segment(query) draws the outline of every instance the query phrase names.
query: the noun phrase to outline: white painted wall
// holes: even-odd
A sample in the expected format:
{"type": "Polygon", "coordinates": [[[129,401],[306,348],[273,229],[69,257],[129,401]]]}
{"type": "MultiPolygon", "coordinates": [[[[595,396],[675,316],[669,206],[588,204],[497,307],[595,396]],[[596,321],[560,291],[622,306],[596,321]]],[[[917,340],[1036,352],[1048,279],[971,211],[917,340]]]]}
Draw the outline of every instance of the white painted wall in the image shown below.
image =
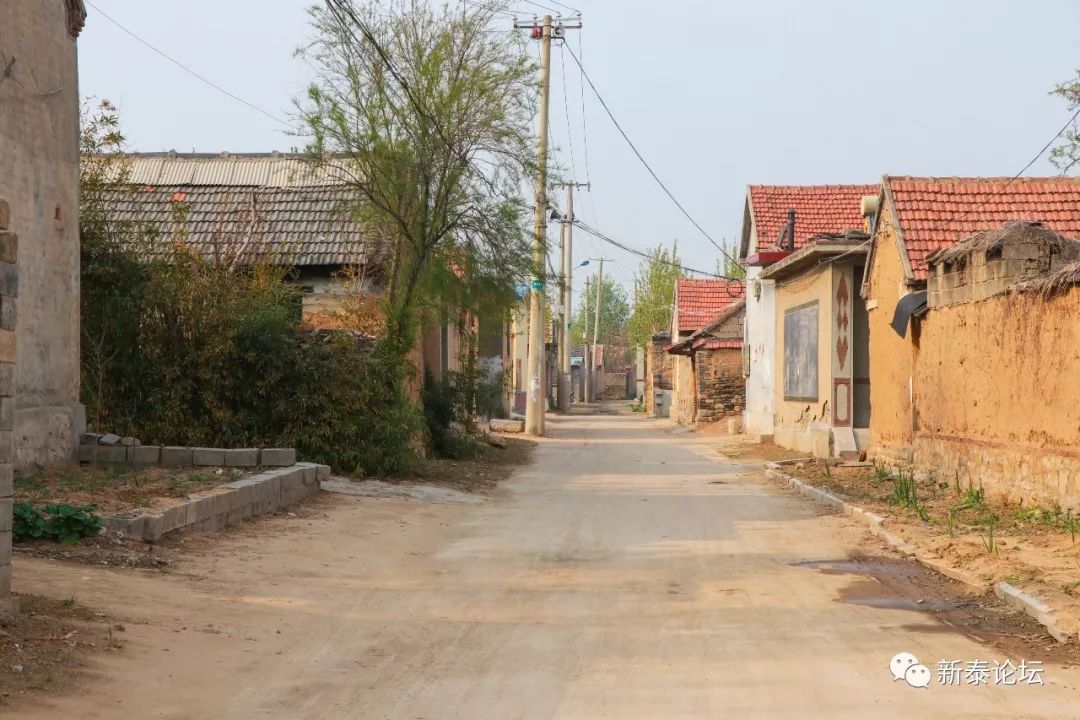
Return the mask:
{"type": "Polygon", "coordinates": [[[776,297],[775,282],[771,280],[761,280],[762,267],[748,267],[747,272],[747,313],[746,342],[749,347],[749,376],[746,382],[746,407],[744,413],[744,428],[747,433],[771,435],[774,429],[775,395],[775,371],[776,323],[775,319],[776,297]],[[754,285],[760,285],[759,292],[754,285]]]}
{"type": "MultiPolygon", "coordinates": [[[[746,404],[743,416],[744,432],[749,434],[772,435],[774,430],[775,396],[776,298],[775,281],[760,279],[763,267],[747,267],[746,312],[746,334],[744,341],[749,349],[749,375],[746,381],[746,404]]],[[[758,251],[758,241],[756,225],[752,223],[747,252],[748,257],[758,251]]]]}

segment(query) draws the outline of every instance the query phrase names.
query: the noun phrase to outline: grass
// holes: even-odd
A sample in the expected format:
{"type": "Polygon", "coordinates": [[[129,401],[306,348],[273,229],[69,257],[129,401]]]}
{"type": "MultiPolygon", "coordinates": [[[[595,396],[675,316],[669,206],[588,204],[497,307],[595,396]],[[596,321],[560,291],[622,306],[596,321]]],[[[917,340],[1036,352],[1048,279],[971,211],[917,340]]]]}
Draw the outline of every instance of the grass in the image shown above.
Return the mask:
{"type": "Polygon", "coordinates": [[[176,469],[156,467],[136,468],[121,466],[56,466],[22,475],[14,479],[15,500],[41,504],[63,502],[74,504],[95,504],[100,515],[153,505],[159,498],[178,498],[234,480],[245,474],[246,470],[230,468],[215,472],[206,468],[192,469],[176,469]]]}
{"type": "Polygon", "coordinates": [[[1080,588],[1080,580],[1076,580],[1062,584],[1061,588],[1064,593],[1070,596],[1075,596],[1080,588]]]}

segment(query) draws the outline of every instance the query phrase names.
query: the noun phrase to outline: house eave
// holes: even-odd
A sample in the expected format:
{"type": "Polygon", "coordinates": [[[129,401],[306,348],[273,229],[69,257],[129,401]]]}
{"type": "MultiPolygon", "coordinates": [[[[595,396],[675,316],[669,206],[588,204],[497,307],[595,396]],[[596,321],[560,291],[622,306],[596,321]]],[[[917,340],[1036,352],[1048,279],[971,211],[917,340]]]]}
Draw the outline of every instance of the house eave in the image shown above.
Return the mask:
{"type": "Polygon", "coordinates": [[[764,279],[780,280],[792,277],[814,269],[823,261],[835,261],[841,258],[854,258],[865,257],[868,251],[867,240],[853,241],[848,240],[838,241],[825,240],[807,246],[765,269],[760,276],[764,279]]]}

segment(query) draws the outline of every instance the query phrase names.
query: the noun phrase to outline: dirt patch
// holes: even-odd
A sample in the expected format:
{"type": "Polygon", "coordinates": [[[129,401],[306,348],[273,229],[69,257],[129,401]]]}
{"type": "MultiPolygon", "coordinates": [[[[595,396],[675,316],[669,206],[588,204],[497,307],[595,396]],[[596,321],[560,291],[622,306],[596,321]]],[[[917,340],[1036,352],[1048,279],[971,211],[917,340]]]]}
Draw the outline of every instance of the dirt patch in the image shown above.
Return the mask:
{"type": "Polygon", "coordinates": [[[528,463],[536,442],[508,435],[498,435],[498,441],[505,443],[505,447],[481,446],[480,453],[474,460],[455,460],[437,459],[425,460],[413,476],[404,480],[420,481],[428,484],[445,486],[464,492],[474,492],[481,493],[490,490],[506,479],[518,467],[528,463]]]}
{"type": "Polygon", "coordinates": [[[1055,642],[1034,619],[1017,611],[991,593],[977,594],[965,586],[929,570],[913,561],[880,556],[873,540],[868,539],[850,558],[799,563],[796,565],[827,574],[852,575],[853,581],[836,597],[836,601],[878,608],[921,612],[941,623],[912,624],[906,629],[928,633],[958,631],[979,642],[987,644],[1009,657],[1038,659],[1063,666],[1080,665],[1080,644],[1055,642]]]}
{"type": "Polygon", "coordinates": [[[66,545],[47,540],[26,541],[13,545],[13,554],[85,564],[114,567],[159,570],[166,570],[175,558],[172,548],[163,543],[152,544],[127,537],[116,531],[104,529],[97,536],[82,538],[76,545],[66,545]]]}
{"type": "Polygon", "coordinates": [[[1042,599],[1057,609],[1057,623],[1075,637],[1080,630],[1080,517],[1057,508],[1028,507],[1007,501],[1003,496],[992,496],[964,482],[914,482],[908,478],[894,478],[874,468],[828,467],[819,461],[784,466],[784,472],[847,499],[885,518],[889,529],[929,554],[986,581],[988,585],[1005,581],[1042,599]]]}
{"type": "Polygon", "coordinates": [[[246,476],[252,472],[252,468],[197,468],[175,469],[157,467],[143,468],[63,465],[22,475],[14,480],[15,502],[27,501],[35,504],[56,503],[69,503],[75,505],[94,505],[98,515],[110,515],[144,508],[165,507],[192,493],[212,488],[246,476]]]}
{"type": "Polygon", "coordinates": [[[722,444],[716,448],[720,453],[730,458],[739,459],[765,461],[773,461],[806,458],[807,454],[788,449],[770,442],[758,442],[751,437],[744,435],[731,435],[725,436],[715,431],[714,436],[723,437],[722,444]]]}
{"type": "Polygon", "coordinates": [[[42,691],[57,692],[67,688],[79,674],[88,656],[98,652],[120,650],[123,645],[124,624],[81,605],[76,597],[58,600],[32,595],[19,595],[21,612],[0,631],[0,707],[6,706],[17,697],[42,691]]]}

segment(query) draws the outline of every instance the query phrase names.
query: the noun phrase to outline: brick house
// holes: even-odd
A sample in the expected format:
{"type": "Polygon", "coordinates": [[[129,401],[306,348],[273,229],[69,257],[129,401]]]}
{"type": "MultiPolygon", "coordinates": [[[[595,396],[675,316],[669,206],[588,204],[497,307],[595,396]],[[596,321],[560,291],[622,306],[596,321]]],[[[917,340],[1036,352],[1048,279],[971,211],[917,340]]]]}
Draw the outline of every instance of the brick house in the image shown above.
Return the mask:
{"type": "Polygon", "coordinates": [[[691,372],[680,376],[681,385],[677,394],[679,402],[675,404],[677,421],[690,424],[715,422],[727,416],[742,413],[745,396],[743,337],[745,318],[745,298],[732,303],[701,328],[684,340],[670,346],[667,351],[670,355],[689,359],[691,372]],[[692,394],[693,402],[683,401],[692,394]]]}
{"type": "MultiPolygon", "coordinates": [[[[363,295],[370,294],[374,327],[364,333],[377,334],[382,323],[377,301],[385,283],[382,245],[350,214],[358,195],[332,166],[315,168],[299,156],[285,153],[219,154],[170,153],[128,154],[123,165],[125,185],[113,189],[105,210],[114,221],[147,224],[167,243],[175,236],[210,259],[241,264],[265,263],[286,267],[288,281],[302,290],[296,319],[309,330],[341,329],[345,303],[360,303],[363,295]]],[[[428,310],[422,319],[419,342],[413,356],[413,365],[436,380],[461,367],[461,355],[473,340],[480,364],[491,376],[509,369],[510,335],[506,317],[478,316],[465,311],[438,313],[428,310]]],[[[504,398],[504,412],[509,410],[510,396],[504,398]]]]}
{"type": "Polygon", "coordinates": [[[1048,229],[1069,237],[1080,237],[1080,181],[1073,178],[931,178],[886,176],[882,179],[870,253],[862,291],[869,317],[870,359],[873,375],[870,398],[873,409],[870,427],[870,456],[893,466],[907,466],[913,462],[913,444],[919,433],[919,414],[916,401],[915,373],[920,327],[908,319],[925,305],[930,256],[980,231],[997,230],[1010,221],[1039,221],[1048,229]]]}
{"type": "Polygon", "coordinates": [[[845,229],[865,227],[859,204],[864,196],[877,194],[878,186],[869,184],[799,186],[783,185],[751,185],[747,188],[738,258],[746,264],[748,286],[746,334],[747,358],[746,403],[742,422],[747,433],[771,437],[774,433],[777,408],[776,315],[777,281],[762,275],[770,265],[807,246],[816,238],[841,235],[845,229]]]}
{"type": "Polygon", "coordinates": [[[742,322],[745,315],[745,284],[742,280],[678,278],[675,288],[670,336],[671,346],[664,349],[671,358],[671,389],[670,416],[677,422],[685,424],[716,421],[725,414],[741,411],[743,405],[742,358],[742,322]],[[694,337],[705,327],[710,328],[709,332],[694,337]]]}

